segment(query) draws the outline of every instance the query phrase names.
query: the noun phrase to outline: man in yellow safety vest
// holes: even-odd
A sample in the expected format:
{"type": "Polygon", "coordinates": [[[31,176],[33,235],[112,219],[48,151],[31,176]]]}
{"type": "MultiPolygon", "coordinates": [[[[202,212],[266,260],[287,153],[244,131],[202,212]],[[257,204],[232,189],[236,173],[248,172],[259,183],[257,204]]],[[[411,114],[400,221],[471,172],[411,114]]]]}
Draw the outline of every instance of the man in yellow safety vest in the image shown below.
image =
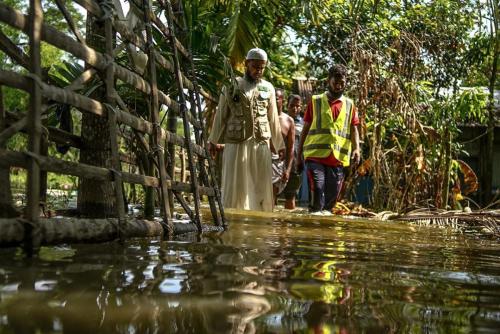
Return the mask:
{"type": "Polygon", "coordinates": [[[360,159],[359,136],[358,128],[359,120],[356,109],[352,100],[343,95],[347,82],[347,68],[342,65],[334,65],[328,71],[328,91],[318,95],[314,95],[308,105],[304,117],[304,124],[298,149],[297,166],[302,167],[305,159],[308,180],[311,193],[310,204],[310,210],[313,214],[322,215],[331,215],[331,211],[337,200],[344,180],[344,167],[350,166],[351,158],[357,165],[360,159]]]}

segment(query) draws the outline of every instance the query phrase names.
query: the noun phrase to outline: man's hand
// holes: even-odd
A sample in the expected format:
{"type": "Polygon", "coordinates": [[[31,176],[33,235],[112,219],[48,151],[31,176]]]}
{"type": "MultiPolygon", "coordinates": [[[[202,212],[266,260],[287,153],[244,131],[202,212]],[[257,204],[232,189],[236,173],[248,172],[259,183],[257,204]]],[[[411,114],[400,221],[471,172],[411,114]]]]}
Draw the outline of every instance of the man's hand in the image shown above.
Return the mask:
{"type": "Polygon", "coordinates": [[[298,154],[297,156],[296,165],[297,173],[301,174],[304,169],[304,163],[303,159],[302,154],[298,154]]]}
{"type": "Polygon", "coordinates": [[[351,159],[355,165],[358,165],[360,161],[360,152],[359,148],[353,150],[351,155],[351,159]]]}
{"type": "Polygon", "coordinates": [[[212,142],[207,141],[209,142],[207,142],[207,147],[211,156],[213,157],[211,158],[215,158],[215,155],[217,151],[217,145],[212,143],[212,142]]]}
{"type": "Polygon", "coordinates": [[[288,182],[290,176],[290,172],[289,170],[285,170],[283,173],[282,178],[281,178],[283,182],[288,182]]]}
{"type": "Polygon", "coordinates": [[[284,148],[280,150],[279,149],[278,155],[279,153],[279,160],[281,160],[281,161],[285,159],[285,153],[286,155],[285,148],[284,148]]]}
{"type": "Polygon", "coordinates": [[[213,158],[214,158],[216,153],[222,151],[224,148],[224,144],[215,144],[211,142],[207,142],[207,145],[208,151],[212,157],[213,158]]]}

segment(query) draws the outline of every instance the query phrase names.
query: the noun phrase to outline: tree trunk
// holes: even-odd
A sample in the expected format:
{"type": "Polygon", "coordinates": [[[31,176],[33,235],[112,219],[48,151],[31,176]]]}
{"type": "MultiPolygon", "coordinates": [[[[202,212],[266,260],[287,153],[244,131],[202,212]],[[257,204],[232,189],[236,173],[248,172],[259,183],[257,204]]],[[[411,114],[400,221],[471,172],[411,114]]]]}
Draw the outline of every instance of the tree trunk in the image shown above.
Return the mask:
{"type": "MultiPolygon", "coordinates": [[[[10,169],[0,167],[0,217],[6,218],[10,217],[14,217],[18,215],[17,211],[13,208],[12,203],[12,197],[10,181],[9,174],[10,169]]],[[[3,99],[2,86],[0,86],[0,131],[1,133],[6,126],[6,115],[3,103],[3,99]]]]}
{"type": "MultiPolygon", "coordinates": [[[[111,159],[110,132],[106,117],[100,117],[87,113],[83,113],[81,135],[84,144],[80,152],[80,162],[101,167],[112,168],[111,159]]],[[[109,217],[116,216],[115,203],[115,194],[112,182],[104,182],[81,178],[80,180],[78,196],[78,209],[83,216],[92,217],[109,217]]],[[[97,22],[94,16],[88,14],[87,21],[87,29],[86,33],[88,45],[101,52],[105,51],[105,37],[104,24],[97,22]]],[[[104,85],[95,91],[93,98],[102,101],[105,99],[105,90],[104,85]]],[[[106,78],[103,74],[100,78],[106,78]]]]}

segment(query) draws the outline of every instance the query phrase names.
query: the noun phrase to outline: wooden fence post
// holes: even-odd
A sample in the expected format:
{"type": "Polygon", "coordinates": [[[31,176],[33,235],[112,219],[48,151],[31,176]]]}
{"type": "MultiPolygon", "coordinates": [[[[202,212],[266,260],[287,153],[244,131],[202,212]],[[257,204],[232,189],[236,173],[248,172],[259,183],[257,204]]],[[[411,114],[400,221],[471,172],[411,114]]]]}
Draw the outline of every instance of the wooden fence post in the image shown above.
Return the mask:
{"type": "MultiPolygon", "coordinates": [[[[87,14],[102,20],[96,25],[93,42],[87,45],[76,28],[70,14],[66,11],[63,0],[55,0],[77,40],[43,22],[41,0],[30,0],[29,15],[25,15],[0,2],[0,21],[29,35],[30,53],[24,56],[8,38],[0,34],[0,48],[27,70],[29,74],[21,74],[14,71],[0,70],[0,84],[30,93],[30,108],[26,117],[21,119],[6,115],[0,107],[0,130],[5,124],[6,116],[12,124],[4,131],[0,132],[0,145],[4,144],[8,138],[20,131],[28,134],[29,139],[27,152],[15,152],[0,148],[0,168],[6,171],[7,185],[9,168],[17,166],[28,170],[27,194],[28,202],[25,217],[19,218],[17,243],[23,242],[26,253],[31,256],[39,246],[46,228],[40,224],[40,201],[45,192],[40,185],[42,172],[73,175],[83,179],[93,180],[96,186],[108,184],[105,194],[94,187],[89,187],[89,199],[94,194],[102,194],[105,201],[97,202],[88,201],[107,216],[118,214],[119,229],[112,233],[126,234],[126,226],[121,224],[125,217],[125,202],[123,198],[123,182],[142,185],[160,191],[160,204],[164,220],[162,226],[167,236],[172,237],[175,231],[186,229],[172,222],[173,198],[169,200],[169,190],[191,219],[190,230],[202,231],[200,212],[200,196],[207,195],[216,225],[220,224],[214,199],[218,200],[222,218],[223,214],[218,188],[210,186],[211,167],[207,168],[205,159],[209,158],[204,142],[200,95],[213,101],[211,97],[182,73],[181,61],[187,60],[186,70],[192,73],[195,80],[192,56],[176,37],[171,2],[157,1],[167,12],[169,29],[152,11],[151,0],[143,0],[142,6],[136,3],[138,13],[144,16],[145,34],[129,29],[109,12],[108,7],[93,0],[74,0],[88,10],[87,14]],[[95,116],[98,128],[87,122],[88,133],[100,136],[93,139],[75,135],[47,126],[48,139],[53,142],[65,144],[80,149],[80,159],[83,150],[87,149],[88,163],[82,160],[78,163],[43,155],[42,140],[42,98],[78,108],[83,114],[95,116]],[[93,67],[63,89],[52,85],[42,74],[40,54],[41,38],[46,42],[73,55],[93,67]],[[131,131],[121,133],[118,123],[130,127],[146,153],[155,156],[150,166],[153,170],[148,176],[122,171],[118,136],[128,139],[131,131]],[[129,69],[121,61],[115,62],[115,56],[124,45],[116,45],[115,33],[120,34],[122,43],[132,44],[148,54],[148,77],[146,81],[143,76],[129,69]],[[120,80],[145,94],[150,111],[149,121],[129,111],[125,102],[117,95],[116,80],[120,80]],[[175,168],[176,155],[168,156],[169,161],[165,160],[163,142],[185,148],[189,164],[191,183],[177,182],[171,176],[165,166],[167,162],[175,168]],[[169,116],[182,115],[185,136],[179,136],[162,128],[159,117],[160,103],[169,107],[169,116]],[[174,74],[180,99],[176,101],[158,87],[156,65],[174,74]],[[106,89],[90,97],[75,92],[75,87],[89,81],[98,70],[106,89]],[[173,62],[168,61],[155,47],[153,33],[161,33],[161,38],[169,40],[173,53],[173,62]],[[107,153],[102,167],[93,166],[94,156],[105,149],[107,153]],[[186,200],[186,193],[194,194],[194,210],[186,200]],[[187,97],[184,88],[188,88],[191,105],[191,113],[187,107],[187,97]],[[93,148],[87,144],[98,137],[102,138],[93,148]],[[149,134],[151,146],[145,141],[149,134]],[[194,130],[195,142],[190,139],[194,130]],[[111,205],[116,198],[116,209],[111,205]]],[[[125,163],[134,163],[132,155],[122,155],[125,163]]]]}
{"type": "Polygon", "coordinates": [[[30,106],[28,116],[29,141],[28,146],[29,153],[36,155],[30,159],[28,170],[27,201],[26,214],[24,245],[24,250],[29,256],[33,255],[34,249],[38,247],[37,234],[39,233],[38,226],[40,210],[39,208],[40,188],[40,169],[36,157],[40,154],[41,136],[41,108],[42,96],[40,84],[41,82],[41,59],[40,46],[42,30],[43,14],[41,0],[30,0],[29,15],[30,20],[29,25],[29,42],[30,50],[29,59],[30,75],[32,79],[30,97],[30,106]]]}
{"type": "MultiPolygon", "coordinates": [[[[15,211],[12,206],[12,197],[9,172],[10,174],[10,168],[8,167],[4,168],[0,166],[0,217],[3,218],[13,217],[17,215],[15,211]]],[[[7,126],[6,112],[5,110],[3,100],[3,87],[4,86],[0,85],[0,134],[7,126]]],[[[0,149],[4,149],[4,145],[0,144],[0,149]]]]}
{"type": "Polygon", "coordinates": [[[113,171],[113,179],[116,202],[116,208],[118,220],[118,234],[120,239],[123,243],[123,222],[125,218],[125,206],[123,194],[122,171],[119,153],[118,129],[117,116],[115,110],[116,102],[116,98],[114,73],[112,63],[114,60],[114,55],[113,51],[114,47],[114,38],[112,22],[113,18],[111,14],[105,21],[105,53],[108,58],[108,65],[105,72],[106,97],[107,107],[107,115],[110,132],[110,137],[111,155],[113,171]]]}
{"type": "Polygon", "coordinates": [[[164,217],[163,216],[164,221],[167,225],[169,239],[173,236],[173,225],[168,198],[167,175],[165,167],[164,153],[164,149],[161,145],[161,132],[159,116],[159,102],[157,84],[156,71],[155,56],[151,24],[149,17],[150,10],[149,5],[149,0],[143,0],[146,32],[147,38],[146,47],[148,55],[150,92],[151,118],[151,122],[153,123],[153,149],[157,158],[160,180],[160,187],[161,191],[160,202],[164,217]]]}

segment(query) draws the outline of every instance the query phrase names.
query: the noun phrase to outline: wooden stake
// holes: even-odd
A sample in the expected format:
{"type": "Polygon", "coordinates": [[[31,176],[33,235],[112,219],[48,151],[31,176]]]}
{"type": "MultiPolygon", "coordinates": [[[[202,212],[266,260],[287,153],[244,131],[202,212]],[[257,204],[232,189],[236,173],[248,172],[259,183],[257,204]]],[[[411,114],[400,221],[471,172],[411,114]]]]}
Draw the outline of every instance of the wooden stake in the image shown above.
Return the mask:
{"type": "Polygon", "coordinates": [[[108,122],[110,130],[110,139],[113,179],[116,202],[116,208],[118,220],[118,234],[120,241],[124,242],[122,230],[125,217],[125,203],[123,195],[122,172],[119,153],[119,147],[117,125],[117,118],[115,110],[116,101],[115,96],[116,95],[114,73],[111,63],[114,59],[113,48],[114,36],[112,26],[112,17],[110,17],[105,20],[105,51],[109,61],[105,74],[106,96],[106,100],[108,104],[107,112],[108,122]]]}
{"type": "MultiPolygon", "coordinates": [[[[173,235],[173,225],[168,198],[167,175],[165,167],[164,153],[164,149],[161,145],[161,132],[159,116],[159,106],[156,73],[155,56],[152,33],[151,23],[147,14],[145,16],[144,15],[147,39],[147,47],[149,71],[150,96],[151,114],[151,121],[153,124],[153,149],[156,154],[160,177],[161,195],[161,206],[163,213],[163,217],[168,229],[167,233],[170,239],[173,235]]],[[[143,2],[145,13],[149,13],[149,0],[143,0],[143,2]]]]}
{"type": "MultiPolygon", "coordinates": [[[[31,153],[37,155],[40,153],[41,134],[41,100],[42,98],[41,89],[38,83],[41,79],[41,66],[40,47],[43,18],[43,13],[41,5],[41,0],[30,0],[30,6],[29,13],[30,21],[29,36],[30,54],[29,52],[31,76],[33,80],[31,89],[30,100],[30,107],[28,116],[29,140],[28,148],[31,153]]],[[[39,245],[38,236],[39,230],[38,228],[39,214],[40,168],[36,159],[31,158],[29,164],[28,170],[27,203],[24,242],[24,250],[28,256],[32,256],[35,250],[39,245]]]]}
{"type": "MultiPolygon", "coordinates": [[[[191,177],[192,191],[194,196],[195,216],[195,223],[199,228],[199,232],[201,232],[201,218],[199,213],[200,199],[200,195],[198,191],[198,182],[196,170],[192,156],[192,144],[190,138],[191,131],[187,113],[188,114],[184,92],[177,49],[176,44],[176,40],[173,25],[173,16],[171,4],[167,0],[166,5],[167,12],[166,16],[169,27],[170,36],[170,44],[172,49],[174,65],[180,103],[180,114],[183,120],[183,124],[186,147],[186,149],[188,156],[189,168],[191,177]]],[[[149,11],[149,9],[145,7],[145,11],[149,11]]]]}

